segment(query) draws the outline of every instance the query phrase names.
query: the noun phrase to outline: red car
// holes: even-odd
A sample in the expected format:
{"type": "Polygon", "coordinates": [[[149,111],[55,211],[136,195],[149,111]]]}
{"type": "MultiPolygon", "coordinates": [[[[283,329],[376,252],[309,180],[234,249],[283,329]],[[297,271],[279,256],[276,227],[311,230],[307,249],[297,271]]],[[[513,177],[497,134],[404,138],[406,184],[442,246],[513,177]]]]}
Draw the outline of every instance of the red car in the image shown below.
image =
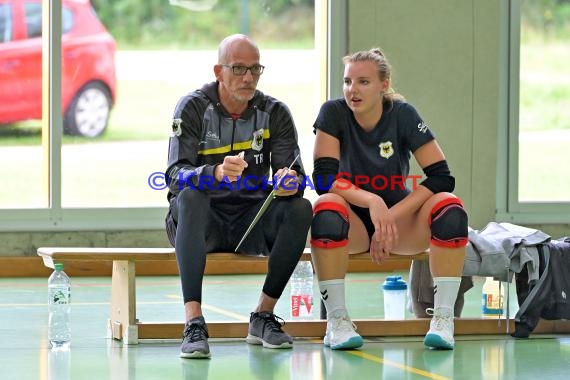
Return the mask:
{"type": "MultiPolygon", "coordinates": [[[[64,130],[66,134],[90,137],[98,136],[105,131],[115,99],[116,84],[115,61],[116,42],[97,17],[89,0],[62,0],[62,108],[64,123],[64,130]]],[[[42,66],[41,7],[42,0],[0,0],[0,125],[31,119],[42,119],[41,70],[42,66]]]]}

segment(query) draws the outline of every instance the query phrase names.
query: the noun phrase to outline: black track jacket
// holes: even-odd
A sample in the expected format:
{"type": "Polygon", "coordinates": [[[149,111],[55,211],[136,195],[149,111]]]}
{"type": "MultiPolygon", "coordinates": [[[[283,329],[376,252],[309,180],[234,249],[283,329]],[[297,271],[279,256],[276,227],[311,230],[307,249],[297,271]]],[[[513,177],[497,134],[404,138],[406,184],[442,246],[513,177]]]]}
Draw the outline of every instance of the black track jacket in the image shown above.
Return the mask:
{"type": "MultiPolygon", "coordinates": [[[[272,188],[272,184],[268,183],[270,168],[274,174],[280,168],[289,166],[299,151],[296,129],[290,111],[285,104],[257,90],[244,113],[235,119],[224,109],[219,101],[217,81],[205,85],[200,89],[186,95],[179,100],[174,112],[171,136],[169,142],[168,167],[165,174],[169,185],[168,200],[171,201],[182,189],[189,187],[197,191],[208,191],[216,207],[228,213],[237,213],[265,198],[272,188]],[[243,151],[248,165],[238,182],[215,182],[214,175],[215,166],[222,163],[225,156],[236,155],[243,151]]],[[[300,157],[293,167],[301,177],[299,183],[303,183],[305,174],[300,157]]],[[[301,188],[295,196],[302,196],[303,192],[301,188]]]]}

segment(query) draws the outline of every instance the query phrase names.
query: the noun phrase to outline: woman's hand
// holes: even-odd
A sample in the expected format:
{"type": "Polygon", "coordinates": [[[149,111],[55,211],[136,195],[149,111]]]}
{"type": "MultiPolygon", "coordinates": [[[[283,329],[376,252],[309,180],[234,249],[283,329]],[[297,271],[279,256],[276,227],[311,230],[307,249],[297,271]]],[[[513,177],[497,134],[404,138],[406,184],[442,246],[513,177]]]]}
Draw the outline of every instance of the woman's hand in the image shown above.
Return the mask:
{"type": "Polygon", "coordinates": [[[376,199],[369,205],[369,209],[371,220],[375,228],[375,231],[370,242],[370,254],[374,262],[380,263],[386,259],[397,244],[398,240],[398,233],[395,219],[383,200],[377,196],[376,199]]]}

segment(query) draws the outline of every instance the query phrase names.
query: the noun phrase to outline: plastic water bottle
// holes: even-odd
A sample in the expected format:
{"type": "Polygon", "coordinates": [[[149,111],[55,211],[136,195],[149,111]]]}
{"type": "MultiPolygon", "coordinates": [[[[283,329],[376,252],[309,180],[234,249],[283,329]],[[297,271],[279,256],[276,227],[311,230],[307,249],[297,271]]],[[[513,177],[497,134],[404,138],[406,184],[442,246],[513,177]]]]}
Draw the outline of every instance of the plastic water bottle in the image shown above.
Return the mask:
{"type": "Polygon", "coordinates": [[[71,350],[67,349],[51,349],[48,353],[48,373],[47,380],[70,380],[71,356],[71,350]]]}
{"type": "Polygon", "coordinates": [[[290,279],[291,301],[291,318],[309,318],[312,316],[313,302],[313,269],[310,261],[299,261],[290,279]]]}
{"type": "Polygon", "coordinates": [[[482,318],[501,318],[504,313],[504,298],[505,290],[499,281],[494,280],[493,277],[487,277],[483,285],[482,292],[482,318]]]}
{"type": "Polygon", "coordinates": [[[384,319],[389,320],[396,320],[405,319],[406,300],[407,288],[407,283],[403,280],[401,276],[388,276],[382,285],[384,300],[384,319]]]}
{"type": "Polygon", "coordinates": [[[63,270],[64,267],[62,263],[56,263],[55,270],[50,276],[48,280],[48,306],[49,310],[48,331],[48,339],[51,343],[52,349],[66,349],[70,346],[71,336],[70,311],[71,311],[70,298],[71,294],[70,279],[63,270]]]}

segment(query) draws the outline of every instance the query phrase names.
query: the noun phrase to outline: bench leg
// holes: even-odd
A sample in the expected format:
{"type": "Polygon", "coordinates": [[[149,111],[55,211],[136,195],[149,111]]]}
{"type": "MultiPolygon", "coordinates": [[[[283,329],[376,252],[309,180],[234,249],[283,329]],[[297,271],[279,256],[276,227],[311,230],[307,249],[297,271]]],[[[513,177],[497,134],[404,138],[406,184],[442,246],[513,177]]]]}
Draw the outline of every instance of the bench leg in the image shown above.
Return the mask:
{"type": "Polygon", "coordinates": [[[136,317],[136,299],[135,276],[135,261],[113,261],[112,279],[110,321],[109,321],[112,338],[121,340],[126,344],[138,344],[138,329],[136,317]]]}

